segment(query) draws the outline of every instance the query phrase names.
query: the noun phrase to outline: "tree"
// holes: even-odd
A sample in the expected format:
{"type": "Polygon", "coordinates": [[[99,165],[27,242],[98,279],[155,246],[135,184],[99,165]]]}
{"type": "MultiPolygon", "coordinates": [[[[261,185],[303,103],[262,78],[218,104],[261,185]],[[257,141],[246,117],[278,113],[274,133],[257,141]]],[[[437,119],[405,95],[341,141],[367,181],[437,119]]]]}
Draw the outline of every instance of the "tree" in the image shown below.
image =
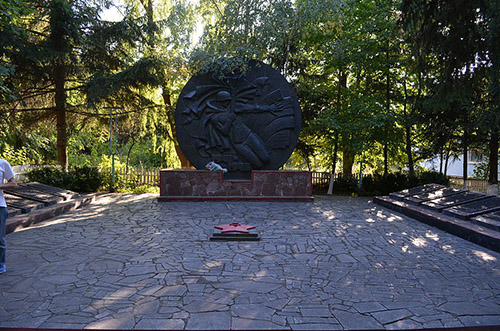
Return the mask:
{"type": "Polygon", "coordinates": [[[171,99],[176,95],[180,94],[180,90],[188,75],[187,64],[188,51],[191,44],[191,36],[193,32],[196,17],[193,6],[183,1],[163,1],[162,6],[154,7],[152,0],[140,0],[141,3],[146,13],[147,21],[147,35],[148,41],[145,53],[160,60],[162,64],[161,83],[161,94],[163,105],[164,118],[167,126],[161,130],[169,141],[174,144],[177,155],[183,168],[190,168],[190,163],[182,152],[178,143],[176,134],[174,117],[175,109],[175,104],[171,99]]]}
{"type": "MultiPolygon", "coordinates": [[[[495,20],[496,15],[492,8],[496,6],[494,1],[484,0],[450,2],[424,0],[414,1],[402,0],[402,22],[410,40],[415,43],[415,56],[421,77],[426,77],[425,82],[429,91],[426,102],[422,103],[421,111],[427,123],[427,133],[434,141],[435,150],[441,150],[447,140],[448,131],[461,131],[461,142],[464,158],[464,185],[466,185],[467,173],[467,152],[470,145],[477,142],[480,120],[485,109],[484,98],[487,94],[482,83],[496,61],[494,41],[498,36],[498,26],[495,20]],[[428,56],[432,56],[432,61],[428,61],[428,56]]],[[[496,131],[496,124],[489,130],[496,131]]],[[[490,78],[496,74],[489,74],[490,78]]]]}
{"type": "Polygon", "coordinates": [[[107,22],[99,20],[99,7],[89,0],[70,1],[66,0],[52,0],[43,2],[32,2],[37,11],[24,17],[26,33],[22,44],[9,55],[9,63],[16,72],[9,79],[9,83],[16,88],[17,97],[3,106],[16,116],[16,120],[26,125],[42,121],[49,121],[54,117],[56,123],[58,164],[67,167],[67,153],[68,135],[83,118],[90,116],[107,116],[99,112],[99,107],[107,102],[112,105],[117,99],[122,104],[142,109],[152,104],[141,95],[139,89],[146,86],[151,87],[159,85],[155,69],[159,63],[154,59],[145,57],[137,59],[134,51],[144,38],[140,21],[126,20],[119,22],[107,22]]]}

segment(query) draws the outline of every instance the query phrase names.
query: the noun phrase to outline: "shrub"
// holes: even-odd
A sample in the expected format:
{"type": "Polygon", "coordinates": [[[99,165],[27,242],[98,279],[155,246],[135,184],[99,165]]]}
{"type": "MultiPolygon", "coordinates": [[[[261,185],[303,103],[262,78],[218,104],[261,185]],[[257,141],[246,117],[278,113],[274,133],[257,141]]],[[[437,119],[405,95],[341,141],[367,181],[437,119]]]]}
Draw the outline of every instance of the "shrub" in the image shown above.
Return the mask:
{"type": "Polygon", "coordinates": [[[119,187],[117,191],[121,193],[136,193],[140,194],[145,193],[160,193],[160,189],[158,186],[154,185],[144,184],[145,185],[134,186],[136,187],[129,186],[119,187]]]}
{"type": "Polygon", "coordinates": [[[383,175],[377,174],[364,176],[362,182],[362,187],[359,193],[366,196],[381,195],[387,195],[390,193],[413,187],[432,183],[445,185],[449,185],[449,180],[447,176],[433,171],[425,171],[413,176],[411,176],[405,173],[398,173],[383,175]]]}
{"type": "Polygon", "coordinates": [[[444,185],[448,185],[450,184],[450,180],[449,179],[446,175],[433,171],[425,171],[427,172],[422,172],[420,175],[420,185],[432,183],[440,184],[444,185]]]}
{"type": "Polygon", "coordinates": [[[30,181],[34,181],[42,183],[47,185],[64,188],[64,181],[65,173],[61,167],[55,166],[43,166],[45,167],[36,168],[29,171],[25,174],[26,178],[30,181]]]}
{"type": "Polygon", "coordinates": [[[362,182],[362,186],[360,190],[358,189],[359,177],[355,176],[344,177],[340,176],[335,179],[334,188],[334,194],[350,194],[354,193],[365,196],[386,195],[390,193],[413,187],[432,183],[446,185],[450,184],[448,177],[434,171],[424,171],[412,176],[401,172],[384,175],[380,174],[375,174],[363,175],[362,182]]]}
{"type": "Polygon", "coordinates": [[[350,194],[357,191],[358,179],[354,176],[350,176],[346,177],[342,176],[340,176],[335,179],[334,186],[334,192],[337,194],[350,194]]]}
{"type": "Polygon", "coordinates": [[[70,168],[67,172],[58,166],[45,166],[47,167],[36,168],[30,171],[26,174],[26,178],[30,181],[36,181],[48,185],[62,188],[78,192],[97,192],[104,182],[104,176],[99,172],[98,168],[89,166],[75,166],[70,168]]]}
{"type": "Polygon", "coordinates": [[[95,192],[103,185],[104,181],[104,176],[99,172],[98,168],[89,166],[74,166],[72,170],[67,173],[66,177],[68,182],[66,186],[71,190],[79,192],[95,192]]]}

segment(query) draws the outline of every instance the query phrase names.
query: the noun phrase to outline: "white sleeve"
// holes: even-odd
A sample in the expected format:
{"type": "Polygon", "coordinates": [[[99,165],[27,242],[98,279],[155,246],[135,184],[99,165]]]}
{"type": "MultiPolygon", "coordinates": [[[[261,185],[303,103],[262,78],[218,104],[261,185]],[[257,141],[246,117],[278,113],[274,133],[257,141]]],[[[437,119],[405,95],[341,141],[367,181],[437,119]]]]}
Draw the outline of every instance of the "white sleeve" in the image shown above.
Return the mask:
{"type": "Polygon", "coordinates": [[[12,168],[8,162],[5,162],[4,165],[4,179],[8,180],[7,181],[11,179],[15,176],[15,174],[12,168]]]}

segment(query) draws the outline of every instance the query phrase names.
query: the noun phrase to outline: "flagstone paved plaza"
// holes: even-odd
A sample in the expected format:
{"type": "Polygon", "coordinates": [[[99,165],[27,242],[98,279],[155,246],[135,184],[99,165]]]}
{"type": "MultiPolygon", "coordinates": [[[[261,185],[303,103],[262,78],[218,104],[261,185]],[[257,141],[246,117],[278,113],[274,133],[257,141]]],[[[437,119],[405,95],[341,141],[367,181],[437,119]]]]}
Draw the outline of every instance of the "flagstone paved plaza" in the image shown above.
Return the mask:
{"type": "Polygon", "coordinates": [[[297,330],[402,329],[500,325],[500,254],[373,204],[366,198],[317,196],[314,202],[225,201],[205,202],[157,202],[155,195],[104,194],[92,204],[37,225],[8,235],[7,273],[0,276],[0,327],[118,329],[270,329],[297,330]],[[259,242],[231,242],[209,241],[214,226],[233,221],[256,226],[262,238],[259,242]]]}

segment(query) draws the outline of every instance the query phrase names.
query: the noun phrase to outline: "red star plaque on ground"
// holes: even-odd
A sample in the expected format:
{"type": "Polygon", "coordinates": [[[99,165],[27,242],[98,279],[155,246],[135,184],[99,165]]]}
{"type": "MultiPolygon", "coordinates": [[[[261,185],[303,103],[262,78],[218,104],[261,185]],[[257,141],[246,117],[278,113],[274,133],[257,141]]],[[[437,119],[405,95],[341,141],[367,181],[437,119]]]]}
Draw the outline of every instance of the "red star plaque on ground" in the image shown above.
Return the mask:
{"type": "Polygon", "coordinates": [[[215,226],[216,229],[220,229],[222,234],[227,233],[234,232],[245,233],[249,233],[249,231],[247,230],[254,229],[255,229],[255,226],[251,226],[242,224],[235,222],[232,223],[215,226]]]}
{"type": "Polygon", "coordinates": [[[257,227],[254,226],[246,225],[236,222],[233,222],[228,224],[220,225],[213,227],[216,229],[221,231],[217,233],[215,229],[213,234],[210,238],[210,240],[216,240],[247,241],[251,241],[260,240],[259,234],[254,231],[250,232],[249,230],[253,230],[257,227]]]}

